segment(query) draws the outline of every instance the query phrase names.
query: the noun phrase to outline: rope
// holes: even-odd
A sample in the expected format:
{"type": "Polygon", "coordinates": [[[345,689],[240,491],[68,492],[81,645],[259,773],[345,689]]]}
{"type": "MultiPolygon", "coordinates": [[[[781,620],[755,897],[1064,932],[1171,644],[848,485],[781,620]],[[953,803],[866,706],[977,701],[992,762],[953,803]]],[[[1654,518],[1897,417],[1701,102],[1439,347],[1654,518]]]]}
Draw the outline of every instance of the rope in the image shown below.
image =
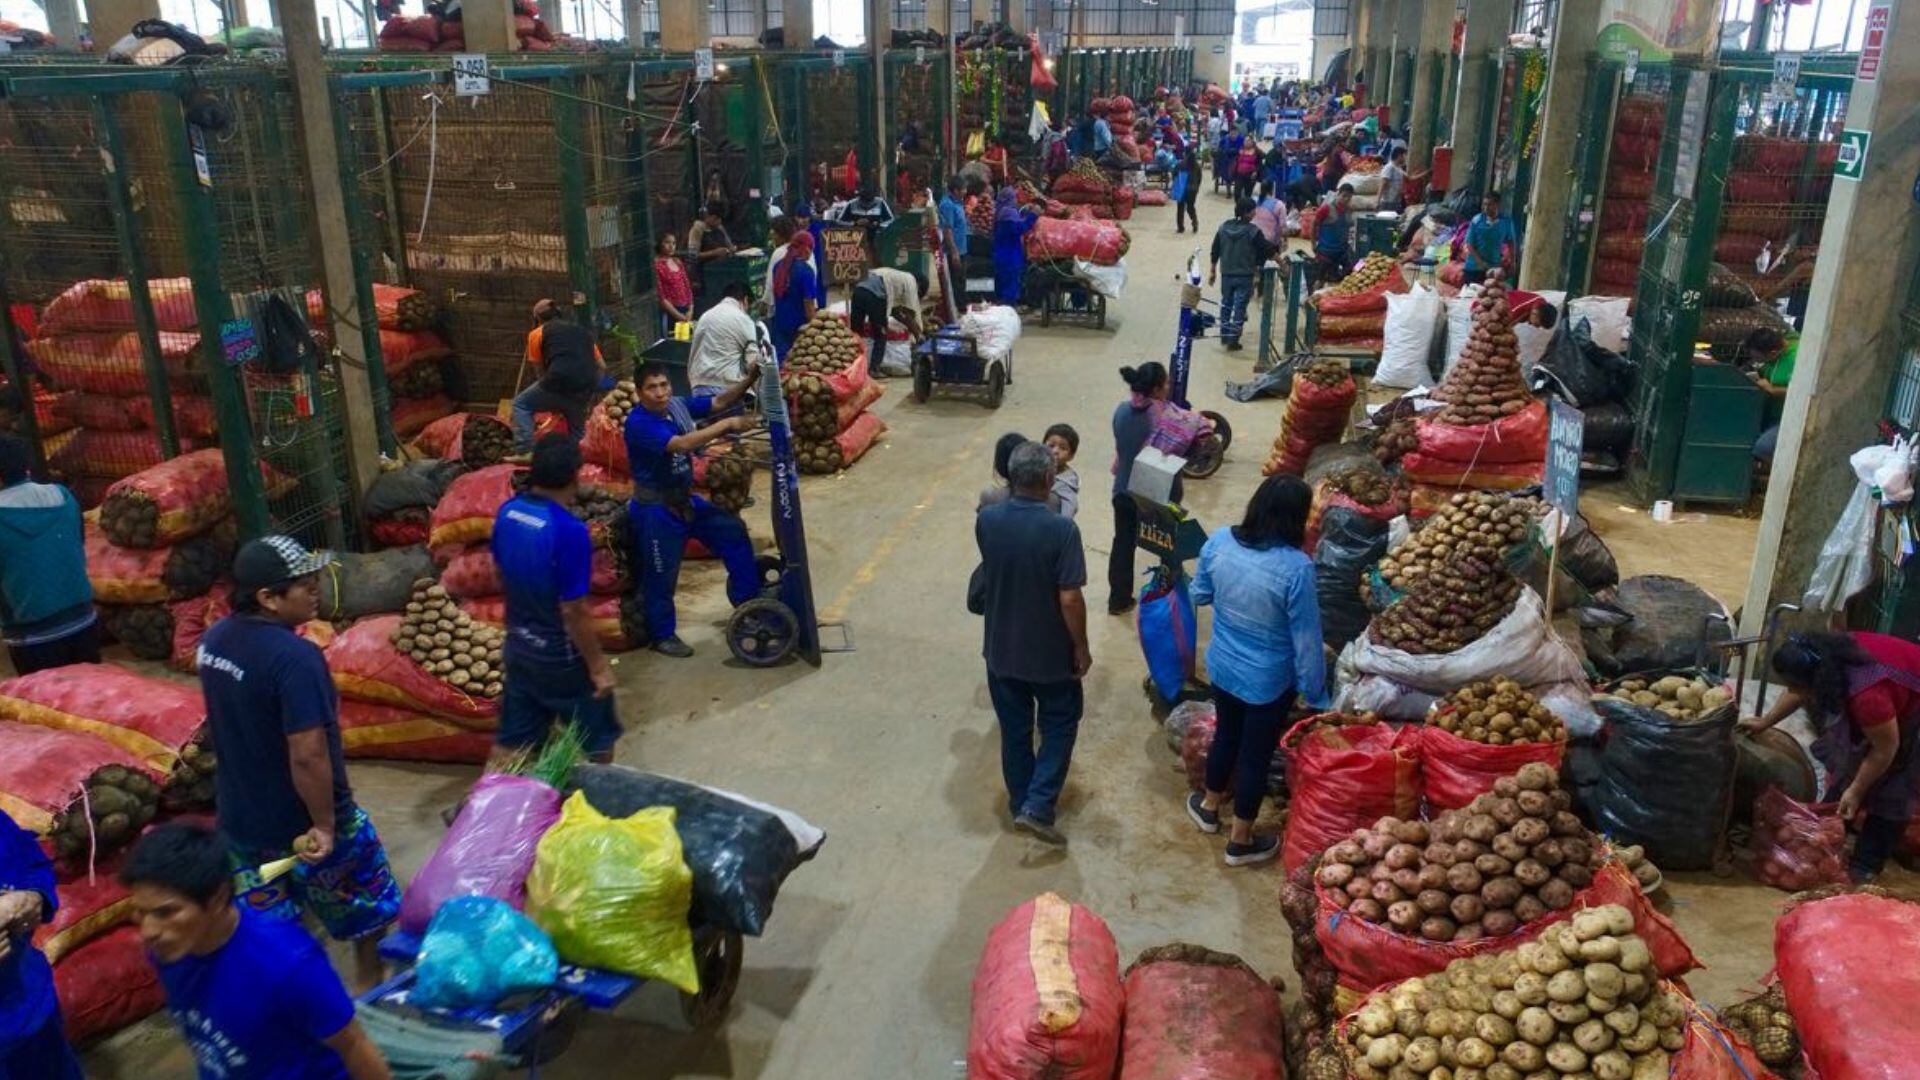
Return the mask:
{"type": "Polygon", "coordinates": [[[437,114],[441,105],[441,101],[437,93],[430,91],[423,97],[430,102],[430,111],[427,120],[429,131],[429,170],[423,201],[420,223],[415,240],[416,245],[422,243],[427,226],[437,168],[437,114]]]}
{"type": "Polygon", "coordinates": [[[97,854],[97,838],[94,821],[90,806],[90,798],[86,784],[83,781],[80,791],[80,799],[88,827],[88,860],[87,869],[89,886],[95,885],[95,878],[97,854]]]}

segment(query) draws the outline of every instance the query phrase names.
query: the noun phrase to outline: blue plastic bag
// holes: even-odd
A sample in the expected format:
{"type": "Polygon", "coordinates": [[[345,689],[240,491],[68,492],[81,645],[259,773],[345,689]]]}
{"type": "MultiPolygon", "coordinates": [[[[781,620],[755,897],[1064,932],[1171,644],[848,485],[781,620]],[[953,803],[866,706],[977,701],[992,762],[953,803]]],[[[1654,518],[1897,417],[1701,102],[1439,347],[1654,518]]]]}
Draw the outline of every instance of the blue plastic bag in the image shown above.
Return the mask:
{"type": "Polygon", "coordinates": [[[1173,703],[1194,671],[1197,648],[1197,630],[1195,608],[1184,576],[1175,577],[1162,568],[1156,568],[1140,593],[1138,609],[1138,632],[1149,673],[1156,691],[1163,701],[1173,703]]]}
{"type": "Polygon", "coordinates": [[[430,921],[417,961],[413,1003],[430,1008],[489,1006],[515,994],[551,987],[558,975],[558,956],[549,936],[525,916],[500,899],[488,896],[468,895],[447,900],[430,921]]]}
{"type": "Polygon", "coordinates": [[[1170,193],[1170,200],[1176,203],[1183,201],[1189,181],[1189,173],[1183,169],[1177,173],[1172,183],[1170,193]]]}

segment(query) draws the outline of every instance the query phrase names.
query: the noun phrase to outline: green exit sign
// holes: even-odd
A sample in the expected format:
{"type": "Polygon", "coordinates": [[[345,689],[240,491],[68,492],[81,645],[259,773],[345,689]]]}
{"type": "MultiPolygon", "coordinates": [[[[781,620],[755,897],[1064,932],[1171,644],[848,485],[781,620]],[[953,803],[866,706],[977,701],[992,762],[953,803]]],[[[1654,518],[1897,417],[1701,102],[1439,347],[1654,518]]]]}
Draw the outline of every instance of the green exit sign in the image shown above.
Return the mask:
{"type": "Polygon", "coordinates": [[[1867,157],[1871,133],[1865,130],[1847,129],[1842,131],[1834,175],[1840,178],[1858,181],[1862,178],[1867,157]]]}

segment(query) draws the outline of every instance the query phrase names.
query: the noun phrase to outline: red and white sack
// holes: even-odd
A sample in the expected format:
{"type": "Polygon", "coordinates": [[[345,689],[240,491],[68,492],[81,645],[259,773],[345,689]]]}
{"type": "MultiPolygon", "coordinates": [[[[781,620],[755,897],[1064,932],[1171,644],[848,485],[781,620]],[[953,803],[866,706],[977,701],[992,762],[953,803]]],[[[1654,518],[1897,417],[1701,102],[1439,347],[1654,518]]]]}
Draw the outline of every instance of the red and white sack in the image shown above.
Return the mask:
{"type": "Polygon", "coordinates": [[[1108,926],[1091,911],[1049,892],[1015,908],[990,931],[973,982],[967,1057],[967,1080],[1114,1080],[1123,1023],[1123,991],[1119,977],[1117,948],[1108,926]]]}

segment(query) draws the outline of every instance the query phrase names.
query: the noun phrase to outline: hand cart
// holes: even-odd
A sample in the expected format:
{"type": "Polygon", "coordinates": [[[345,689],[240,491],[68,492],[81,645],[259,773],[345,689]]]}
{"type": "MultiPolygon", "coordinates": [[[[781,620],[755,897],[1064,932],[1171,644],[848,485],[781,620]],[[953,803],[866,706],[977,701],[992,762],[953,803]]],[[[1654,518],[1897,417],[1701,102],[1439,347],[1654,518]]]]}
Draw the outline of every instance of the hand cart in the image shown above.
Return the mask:
{"type": "Polygon", "coordinates": [[[929,400],[935,384],[985,387],[987,407],[996,409],[1002,404],[1005,389],[1013,380],[1013,359],[1011,348],[1004,358],[987,358],[980,353],[976,339],[962,335],[956,325],[939,329],[914,347],[912,398],[917,404],[929,400]]]}
{"type": "Polygon", "coordinates": [[[1096,329],[1105,329],[1108,298],[1074,274],[1072,260],[1043,260],[1030,264],[1026,285],[1028,295],[1038,297],[1042,327],[1051,326],[1055,319],[1079,318],[1089,323],[1096,329]]]}
{"type": "MultiPolygon", "coordinates": [[[[400,931],[381,942],[380,956],[401,968],[394,976],[357,998],[361,1007],[420,1021],[436,1027],[497,1037],[516,1067],[532,1067],[558,1056],[571,1040],[583,1010],[610,1011],[625,1001],[646,981],[638,977],[562,963],[554,986],[534,993],[515,996],[493,1006],[446,1009],[422,1007],[411,1000],[417,977],[416,963],[422,944],[422,935],[400,931]]],[[[696,994],[680,994],[680,1012],[688,1024],[697,1029],[709,1029],[726,1017],[739,984],[745,942],[738,932],[697,925],[693,929],[693,951],[700,989],[696,994]]]]}
{"type": "MultiPolygon", "coordinates": [[[[1181,295],[1181,305],[1175,346],[1169,362],[1170,383],[1169,400],[1182,408],[1191,409],[1187,394],[1193,341],[1202,301],[1200,286],[1199,252],[1197,247],[1189,258],[1181,295]]],[[[1189,449],[1182,475],[1194,479],[1204,479],[1217,472],[1224,460],[1224,455],[1232,440],[1232,428],[1224,415],[1212,410],[1199,410],[1212,424],[1211,429],[1197,437],[1189,449]]]]}
{"type": "Polygon", "coordinates": [[[792,429],[777,364],[763,326],[758,333],[762,359],[757,406],[766,425],[764,431],[748,438],[767,440],[767,454],[756,462],[768,465],[773,479],[771,519],[776,548],[757,557],[762,586],[758,595],[735,607],[724,629],[729,648],[737,660],[752,667],[772,667],[798,654],[812,666],[820,667],[823,652],[852,651],[851,631],[844,623],[820,623],[811,582],[804,523],[801,510],[798,465],[793,448],[792,429]],[[841,643],[829,650],[822,646],[819,631],[824,626],[841,630],[841,643]]]}

